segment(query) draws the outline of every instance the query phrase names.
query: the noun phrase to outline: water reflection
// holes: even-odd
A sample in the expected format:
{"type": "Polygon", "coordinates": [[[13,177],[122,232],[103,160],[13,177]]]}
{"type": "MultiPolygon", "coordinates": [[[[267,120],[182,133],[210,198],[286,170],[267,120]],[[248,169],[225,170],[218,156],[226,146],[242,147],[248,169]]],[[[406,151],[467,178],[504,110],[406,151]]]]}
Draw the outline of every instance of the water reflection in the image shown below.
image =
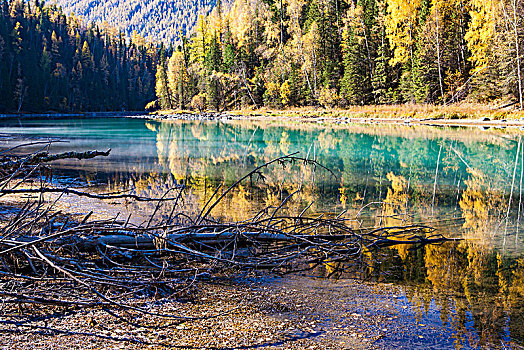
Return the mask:
{"type": "Polygon", "coordinates": [[[500,348],[512,348],[524,340],[523,328],[524,294],[524,260],[503,256],[495,251],[471,242],[465,241],[459,244],[446,244],[438,246],[429,246],[414,252],[410,252],[404,257],[397,257],[396,263],[389,262],[388,275],[383,274],[381,279],[391,281],[402,281],[405,285],[404,291],[414,313],[417,323],[434,324],[448,330],[450,336],[454,337],[458,348],[475,348],[479,347],[500,348]],[[439,318],[435,320],[431,312],[436,310],[439,318]]]}
{"type": "Polygon", "coordinates": [[[453,225],[453,231],[445,233],[475,240],[479,243],[502,248],[508,252],[517,252],[521,238],[517,236],[520,193],[520,173],[511,187],[517,144],[512,134],[467,134],[461,139],[461,133],[445,130],[430,137],[416,137],[418,129],[402,136],[405,130],[391,130],[351,128],[319,128],[315,126],[300,126],[288,127],[250,123],[215,124],[178,122],[166,123],[147,122],[146,127],[156,133],[157,173],[170,175],[176,183],[187,182],[203,204],[220,184],[226,187],[253,168],[281,155],[296,151],[311,159],[315,159],[333,171],[334,176],[327,172],[298,164],[285,168],[274,166],[264,172],[265,181],[252,181],[242,185],[215,214],[218,218],[227,216],[230,205],[239,204],[238,208],[246,217],[269,205],[275,205],[299,188],[302,192],[294,197],[288,208],[299,210],[313,202],[312,212],[335,213],[347,210],[349,216],[357,216],[368,226],[460,219],[465,220],[459,233],[453,225]],[[513,195],[509,204],[510,191],[513,195]]]}
{"type": "MultiPolygon", "coordinates": [[[[35,124],[21,128],[11,125],[0,130],[35,135],[44,134],[68,138],[67,148],[113,148],[113,157],[95,162],[63,163],[63,168],[78,171],[90,182],[104,182],[104,189],[132,189],[136,194],[158,197],[177,184],[187,184],[189,188],[179,209],[190,215],[198,213],[214,193],[220,193],[253,168],[284,154],[299,151],[303,157],[316,160],[334,173],[300,163],[272,166],[262,171],[263,179],[256,176],[234,189],[211,213],[216,219],[243,220],[266,208],[276,208],[293,193],[282,210],[296,215],[307,207],[311,214],[344,215],[353,219],[355,227],[391,226],[422,223],[434,226],[446,236],[464,238],[462,242],[431,246],[411,251],[406,245],[385,250],[379,264],[374,260],[369,262],[374,267],[361,272],[363,276],[404,284],[406,296],[419,322],[429,322],[433,311],[437,311],[441,327],[453,338],[456,348],[511,347],[524,342],[524,263],[522,225],[522,186],[524,165],[519,130],[440,129],[425,127],[385,126],[319,126],[311,124],[281,125],[277,123],[237,122],[228,123],[131,121],[127,123],[100,120],[96,122],[61,121],[62,125],[50,131],[49,125],[35,124]],[[117,131],[110,137],[98,124],[106,122],[117,131]]],[[[151,211],[151,203],[129,208],[136,213],[151,211]]],[[[158,213],[159,217],[171,215],[172,207],[162,206],[158,213]]],[[[326,275],[334,272],[335,266],[326,266],[326,275]]]]}

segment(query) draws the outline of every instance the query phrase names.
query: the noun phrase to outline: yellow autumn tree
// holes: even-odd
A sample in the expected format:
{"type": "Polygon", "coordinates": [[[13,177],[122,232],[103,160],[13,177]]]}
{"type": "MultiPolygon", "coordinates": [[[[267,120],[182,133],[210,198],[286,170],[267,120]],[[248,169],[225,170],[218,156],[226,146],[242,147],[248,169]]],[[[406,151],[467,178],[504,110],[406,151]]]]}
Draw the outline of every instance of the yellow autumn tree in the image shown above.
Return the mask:
{"type": "Polygon", "coordinates": [[[305,0],[285,0],[284,2],[289,19],[288,28],[291,38],[287,43],[286,48],[286,53],[290,60],[298,67],[302,67],[304,78],[311,93],[315,94],[312,87],[311,78],[312,74],[311,69],[312,65],[308,62],[315,58],[312,51],[309,49],[314,49],[311,36],[316,34],[310,30],[311,34],[307,39],[305,38],[301,24],[303,21],[303,10],[306,3],[305,0]],[[309,41],[305,43],[305,39],[309,41]]]}
{"type": "Polygon", "coordinates": [[[390,61],[391,65],[407,62],[410,57],[412,57],[415,30],[417,26],[418,17],[421,3],[421,0],[387,0],[387,13],[385,25],[387,36],[390,42],[391,49],[393,50],[393,57],[390,61]]]}
{"type": "Polygon", "coordinates": [[[203,68],[204,61],[211,39],[211,31],[209,27],[209,23],[207,17],[203,16],[200,16],[195,27],[194,37],[191,42],[191,55],[193,60],[197,63],[203,68]]]}
{"type": "Polygon", "coordinates": [[[168,80],[169,89],[172,94],[172,103],[179,107],[178,108],[182,109],[186,108],[188,96],[187,91],[187,87],[189,84],[189,79],[183,53],[179,51],[175,51],[171,57],[168,62],[167,74],[168,80]]]}
{"type": "Polygon", "coordinates": [[[496,34],[496,19],[498,15],[497,3],[493,0],[470,0],[471,11],[470,12],[471,20],[470,25],[465,35],[465,39],[471,54],[470,60],[474,63],[474,73],[486,69],[492,56],[493,46],[496,34]]]}
{"type": "Polygon", "coordinates": [[[491,244],[492,235],[498,224],[498,220],[492,217],[492,212],[504,205],[503,197],[494,190],[490,185],[488,177],[478,171],[470,171],[470,177],[465,181],[466,189],[462,194],[459,204],[465,220],[463,226],[466,232],[467,238],[471,239],[475,239],[478,244],[491,244]]]}
{"type": "MultiPolygon", "coordinates": [[[[387,196],[383,203],[382,214],[380,218],[381,221],[378,226],[390,226],[394,227],[405,223],[408,200],[408,181],[403,175],[396,175],[391,172],[387,174],[387,178],[391,183],[391,188],[388,188],[387,196]]],[[[398,252],[399,256],[404,260],[408,257],[408,249],[407,245],[398,245],[394,247],[398,252]]],[[[404,239],[402,235],[393,238],[400,240],[404,239]]]]}
{"type": "Polygon", "coordinates": [[[318,23],[314,22],[311,25],[309,30],[303,39],[304,41],[304,53],[303,70],[312,72],[311,82],[313,94],[316,96],[317,94],[317,81],[318,83],[317,69],[318,65],[317,60],[317,54],[318,48],[320,44],[320,36],[318,23]]]}
{"type": "Polygon", "coordinates": [[[254,21],[258,20],[255,13],[258,13],[259,7],[261,6],[258,1],[244,0],[235,0],[232,5],[228,15],[228,20],[232,36],[239,47],[245,46],[255,25],[254,21]]]}
{"type": "Polygon", "coordinates": [[[284,106],[288,106],[290,103],[291,92],[290,85],[288,80],[287,80],[281,85],[280,90],[280,95],[281,101],[284,106]]]}

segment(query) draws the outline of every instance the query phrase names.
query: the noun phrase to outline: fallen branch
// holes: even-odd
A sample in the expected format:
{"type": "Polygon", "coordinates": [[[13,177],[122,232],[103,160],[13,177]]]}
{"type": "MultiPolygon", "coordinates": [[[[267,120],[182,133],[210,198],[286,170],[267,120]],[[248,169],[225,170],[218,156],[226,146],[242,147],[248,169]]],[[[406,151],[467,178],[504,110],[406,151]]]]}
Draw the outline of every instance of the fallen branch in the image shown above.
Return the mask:
{"type": "MultiPolygon", "coordinates": [[[[69,188],[49,188],[41,187],[43,188],[29,189],[8,189],[0,190],[0,195],[21,194],[34,194],[53,193],[57,193],[66,195],[70,194],[88,198],[105,200],[114,199],[132,199],[141,202],[166,201],[172,201],[176,200],[176,197],[160,198],[154,198],[144,197],[132,194],[120,194],[116,195],[108,194],[95,194],[87,192],[80,191],[69,188]]],[[[184,189],[184,186],[177,186],[176,189],[184,189]]]]}
{"type": "Polygon", "coordinates": [[[105,152],[98,151],[76,152],[68,152],[52,155],[47,152],[41,152],[17,159],[13,160],[6,160],[0,163],[0,169],[10,169],[18,167],[22,165],[28,166],[33,165],[48,163],[54,161],[68,159],[75,159],[80,160],[91,159],[100,156],[109,156],[111,149],[110,149],[105,152]]]}

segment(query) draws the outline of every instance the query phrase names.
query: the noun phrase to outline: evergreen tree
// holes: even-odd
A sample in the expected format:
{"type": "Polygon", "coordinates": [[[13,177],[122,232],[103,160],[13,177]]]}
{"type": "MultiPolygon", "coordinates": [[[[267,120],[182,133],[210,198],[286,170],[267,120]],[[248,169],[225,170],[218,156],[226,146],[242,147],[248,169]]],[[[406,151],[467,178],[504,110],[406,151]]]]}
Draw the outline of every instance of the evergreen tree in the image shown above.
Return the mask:
{"type": "Polygon", "coordinates": [[[361,37],[357,36],[358,27],[349,25],[344,32],[344,42],[343,46],[344,54],[343,62],[344,66],[344,74],[340,84],[341,96],[344,98],[346,102],[352,105],[361,105],[367,102],[368,97],[368,89],[371,86],[366,73],[366,58],[362,51],[362,47],[360,44],[361,37]]]}
{"type": "Polygon", "coordinates": [[[388,85],[389,87],[388,75],[389,67],[388,62],[387,47],[384,40],[380,44],[377,51],[377,56],[375,59],[375,63],[372,82],[373,88],[373,92],[375,100],[377,104],[386,104],[390,102],[388,94],[388,85]]]}
{"type": "Polygon", "coordinates": [[[156,80],[156,94],[160,102],[161,108],[166,109],[172,109],[173,107],[171,96],[166,68],[165,59],[162,54],[159,64],[157,65],[156,80]]]}
{"type": "Polygon", "coordinates": [[[208,72],[218,71],[222,71],[222,53],[219,41],[216,33],[212,38],[209,49],[206,54],[205,59],[205,66],[208,72]]]}
{"type": "Polygon", "coordinates": [[[218,40],[216,32],[211,41],[210,46],[205,58],[205,66],[208,73],[206,80],[206,93],[207,101],[208,108],[218,111],[220,108],[221,101],[220,97],[221,93],[219,84],[216,78],[216,73],[222,70],[222,55],[220,46],[218,40]]]}

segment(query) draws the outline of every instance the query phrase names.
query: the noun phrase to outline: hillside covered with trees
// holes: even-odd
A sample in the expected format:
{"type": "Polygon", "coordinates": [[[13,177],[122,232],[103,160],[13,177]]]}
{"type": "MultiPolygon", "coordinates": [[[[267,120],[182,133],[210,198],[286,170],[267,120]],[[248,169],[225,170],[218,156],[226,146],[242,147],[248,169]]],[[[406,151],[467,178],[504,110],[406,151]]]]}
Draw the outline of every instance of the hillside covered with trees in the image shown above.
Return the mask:
{"type": "Polygon", "coordinates": [[[191,32],[200,14],[206,14],[214,8],[217,0],[113,0],[109,1],[101,0],[50,0],[63,8],[62,9],[69,14],[73,13],[87,21],[101,23],[106,22],[109,26],[121,29],[129,37],[135,32],[139,35],[150,40],[161,41],[167,46],[180,40],[181,34],[191,32]]]}
{"type": "Polygon", "coordinates": [[[146,103],[154,99],[155,71],[160,49],[135,35],[131,40],[126,40],[124,34],[107,26],[99,26],[92,23],[87,25],[74,16],[67,16],[54,6],[47,6],[38,0],[27,2],[20,0],[11,0],[0,3],[0,112],[45,112],[50,111],[71,112],[88,111],[143,110],[146,103]]]}
{"type": "Polygon", "coordinates": [[[161,61],[157,71],[156,91],[162,108],[228,109],[246,106],[261,106],[280,107],[310,105],[340,106],[375,104],[422,103],[446,104],[462,100],[482,102],[517,103],[522,109],[522,51],[524,43],[524,0],[483,1],[471,0],[235,0],[231,6],[215,8],[212,13],[198,22],[193,35],[168,59],[161,61]]]}

